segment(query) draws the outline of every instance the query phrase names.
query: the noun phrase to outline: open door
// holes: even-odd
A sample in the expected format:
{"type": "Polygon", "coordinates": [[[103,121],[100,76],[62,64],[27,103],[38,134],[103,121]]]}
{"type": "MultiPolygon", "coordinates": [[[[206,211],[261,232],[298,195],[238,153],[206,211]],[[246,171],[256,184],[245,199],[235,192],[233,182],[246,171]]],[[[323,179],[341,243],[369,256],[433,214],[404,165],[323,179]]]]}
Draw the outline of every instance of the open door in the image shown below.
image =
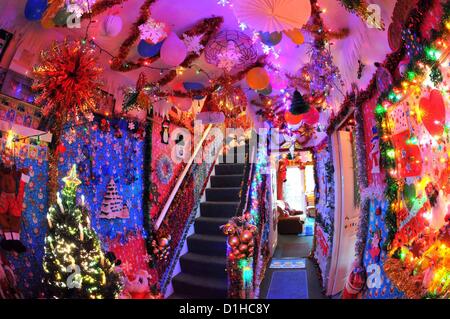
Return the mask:
{"type": "Polygon", "coordinates": [[[335,174],[335,213],[334,230],[333,247],[327,291],[327,295],[335,295],[343,290],[354,260],[359,217],[360,211],[355,199],[355,171],[353,157],[352,132],[341,130],[334,133],[332,137],[332,142],[335,174]]]}

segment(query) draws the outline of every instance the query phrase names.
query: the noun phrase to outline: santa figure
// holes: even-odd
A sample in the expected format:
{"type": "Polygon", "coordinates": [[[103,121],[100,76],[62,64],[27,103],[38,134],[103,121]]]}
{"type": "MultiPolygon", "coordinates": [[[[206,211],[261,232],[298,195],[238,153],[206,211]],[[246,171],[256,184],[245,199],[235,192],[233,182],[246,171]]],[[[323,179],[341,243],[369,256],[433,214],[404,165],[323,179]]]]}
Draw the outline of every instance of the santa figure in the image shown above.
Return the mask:
{"type": "Polygon", "coordinates": [[[29,182],[28,169],[24,169],[18,170],[12,160],[11,154],[11,150],[6,149],[2,156],[2,162],[0,165],[0,234],[3,238],[0,242],[0,247],[7,251],[14,251],[21,254],[27,250],[20,240],[20,233],[21,219],[25,189],[25,185],[29,182]]]}

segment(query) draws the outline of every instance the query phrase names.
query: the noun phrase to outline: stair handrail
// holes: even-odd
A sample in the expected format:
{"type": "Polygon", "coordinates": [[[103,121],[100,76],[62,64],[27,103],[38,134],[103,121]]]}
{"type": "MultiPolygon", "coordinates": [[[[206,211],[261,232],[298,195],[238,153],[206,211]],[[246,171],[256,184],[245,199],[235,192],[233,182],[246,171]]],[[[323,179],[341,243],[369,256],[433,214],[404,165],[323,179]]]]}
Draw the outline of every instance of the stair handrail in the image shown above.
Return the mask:
{"type": "Polygon", "coordinates": [[[181,185],[186,176],[190,169],[194,161],[202,147],[204,142],[206,139],[212,127],[210,123],[203,133],[202,138],[196,146],[189,160],[171,192],[155,224],[155,231],[157,231],[161,225],[181,185]]]}

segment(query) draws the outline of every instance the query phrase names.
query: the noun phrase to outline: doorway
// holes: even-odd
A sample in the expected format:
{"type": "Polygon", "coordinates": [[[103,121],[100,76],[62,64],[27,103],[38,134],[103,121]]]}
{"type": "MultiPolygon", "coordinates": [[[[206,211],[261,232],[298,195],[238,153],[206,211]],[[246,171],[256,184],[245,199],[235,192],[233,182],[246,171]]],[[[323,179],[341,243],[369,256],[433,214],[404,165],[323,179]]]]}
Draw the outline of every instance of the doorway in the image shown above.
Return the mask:
{"type": "Polygon", "coordinates": [[[331,258],[329,278],[327,288],[327,295],[334,296],[338,294],[343,290],[354,261],[355,249],[360,211],[358,200],[359,194],[356,176],[355,150],[354,135],[354,120],[352,116],[338,130],[333,133],[331,138],[332,142],[334,171],[335,191],[334,232],[333,239],[333,248],[331,258]]]}

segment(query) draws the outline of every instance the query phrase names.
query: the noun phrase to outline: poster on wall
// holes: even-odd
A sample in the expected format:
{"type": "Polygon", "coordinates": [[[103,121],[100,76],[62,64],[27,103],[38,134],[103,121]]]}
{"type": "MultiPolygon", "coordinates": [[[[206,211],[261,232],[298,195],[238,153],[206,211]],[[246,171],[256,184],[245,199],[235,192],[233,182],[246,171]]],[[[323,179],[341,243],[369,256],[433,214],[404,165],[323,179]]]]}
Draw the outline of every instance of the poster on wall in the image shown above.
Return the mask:
{"type": "Polygon", "coordinates": [[[13,34],[3,29],[0,29],[0,62],[1,62],[4,55],[13,36],[13,34]]]}

